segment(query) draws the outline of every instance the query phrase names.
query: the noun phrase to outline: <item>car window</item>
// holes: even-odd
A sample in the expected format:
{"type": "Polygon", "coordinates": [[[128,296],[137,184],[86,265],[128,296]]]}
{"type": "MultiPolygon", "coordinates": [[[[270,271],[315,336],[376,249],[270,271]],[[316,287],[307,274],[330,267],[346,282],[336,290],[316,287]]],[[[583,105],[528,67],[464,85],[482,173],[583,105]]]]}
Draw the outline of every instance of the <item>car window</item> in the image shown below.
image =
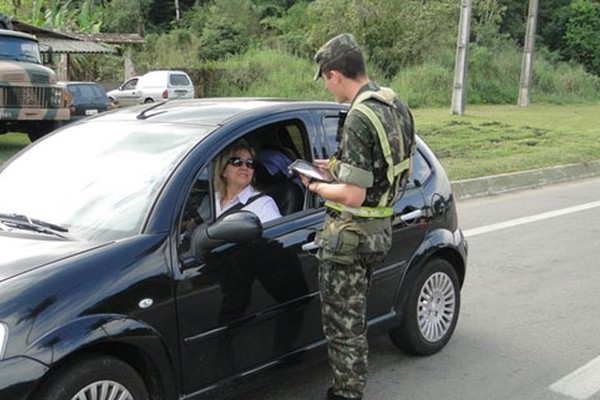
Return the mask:
{"type": "Polygon", "coordinates": [[[177,86],[189,86],[191,85],[190,81],[186,75],[182,74],[171,74],[170,77],[170,85],[177,86]]]}
{"type": "Polygon", "coordinates": [[[412,174],[409,183],[421,185],[425,183],[431,174],[431,168],[428,162],[419,151],[416,151],[414,158],[413,156],[412,174]]]}
{"type": "Polygon", "coordinates": [[[181,159],[204,133],[198,126],[181,126],[176,129],[167,124],[141,125],[119,121],[66,126],[59,135],[53,136],[31,147],[17,159],[6,165],[0,173],[0,213],[18,213],[66,227],[74,237],[89,240],[107,240],[125,238],[141,231],[146,217],[150,212],[153,202],[181,159]],[[142,128],[145,135],[139,134],[142,128]],[[78,149],[71,152],[65,149],[78,149]]]}
{"type": "MultiPolygon", "coordinates": [[[[299,119],[292,119],[262,126],[247,133],[240,139],[245,140],[255,152],[255,161],[253,186],[259,191],[271,197],[275,202],[282,217],[302,211],[304,203],[304,187],[298,177],[292,175],[287,168],[292,161],[298,158],[310,158],[306,156],[308,147],[306,126],[299,119]]],[[[214,219],[214,204],[209,200],[214,198],[214,186],[212,169],[219,154],[229,145],[240,138],[237,138],[224,145],[214,158],[205,166],[194,180],[194,184],[188,195],[180,220],[180,254],[189,251],[189,239],[194,229],[202,223],[211,223],[214,219]]],[[[277,219],[267,222],[268,225],[277,223],[277,219]]]]}
{"type": "Polygon", "coordinates": [[[337,145],[336,141],[339,119],[339,115],[331,116],[333,115],[328,115],[323,118],[323,125],[325,132],[325,143],[322,143],[323,149],[322,148],[324,158],[328,158],[332,156],[336,149],[337,145]]]}
{"type": "Polygon", "coordinates": [[[126,82],[123,86],[123,90],[131,90],[135,89],[138,81],[137,77],[136,79],[132,79],[126,82]]]}
{"type": "Polygon", "coordinates": [[[106,95],[101,88],[95,85],[78,84],[76,85],[70,85],[69,90],[73,95],[77,99],[91,99],[103,97],[106,95]]]}
{"type": "Polygon", "coordinates": [[[180,228],[179,253],[185,253],[190,251],[190,241],[191,235],[196,228],[201,225],[212,221],[213,209],[213,205],[211,201],[210,190],[209,167],[205,167],[200,172],[195,179],[191,190],[186,201],[180,223],[180,228]]]}

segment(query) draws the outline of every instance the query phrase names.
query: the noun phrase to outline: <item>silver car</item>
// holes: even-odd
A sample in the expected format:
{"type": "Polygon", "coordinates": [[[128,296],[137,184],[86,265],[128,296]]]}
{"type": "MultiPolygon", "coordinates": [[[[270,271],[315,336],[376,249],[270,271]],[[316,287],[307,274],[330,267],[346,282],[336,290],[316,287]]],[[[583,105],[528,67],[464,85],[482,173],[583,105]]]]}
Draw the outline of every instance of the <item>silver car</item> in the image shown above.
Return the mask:
{"type": "Polygon", "coordinates": [[[134,105],[139,104],[140,98],[136,89],[137,84],[140,76],[134,76],[127,80],[120,86],[116,89],[108,92],[107,94],[110,99],[116,105],[120,107],[134,105]]]}

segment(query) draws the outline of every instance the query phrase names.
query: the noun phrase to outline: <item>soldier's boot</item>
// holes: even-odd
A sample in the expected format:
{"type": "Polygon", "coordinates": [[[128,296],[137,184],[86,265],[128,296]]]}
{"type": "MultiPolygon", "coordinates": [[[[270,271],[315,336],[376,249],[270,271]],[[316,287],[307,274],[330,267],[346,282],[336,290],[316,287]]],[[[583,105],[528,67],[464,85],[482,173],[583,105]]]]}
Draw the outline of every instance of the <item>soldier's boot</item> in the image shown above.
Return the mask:
{"type": "Polygon", "coordinates": [[[356,397],[350,398],[346,397],[335,394],[332,387],[330,387],[327,392],[327,400],[362,400],[362,397],[360,397],[354,398],[356,397]]]}

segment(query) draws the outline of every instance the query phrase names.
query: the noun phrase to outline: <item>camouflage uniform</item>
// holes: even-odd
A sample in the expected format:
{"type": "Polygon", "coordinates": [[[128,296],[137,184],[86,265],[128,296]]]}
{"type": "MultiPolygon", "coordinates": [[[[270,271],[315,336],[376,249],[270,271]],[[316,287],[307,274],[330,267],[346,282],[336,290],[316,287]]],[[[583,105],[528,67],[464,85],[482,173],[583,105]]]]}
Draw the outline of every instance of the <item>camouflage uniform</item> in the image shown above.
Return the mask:
{"type": "MultiPolygon", "coordinates": [[[[328,208],[323,230],[316,237],[320,247],[317,255],[320,261],[319,278],[324,333],[329,343],[329,358],[333,373],[333,393],[346,398],[361,398],[366,385],[368,344],[367,339],[366,301],[373,267],[383,261],[391,245],[391,217],[366,218],[328,208]]],[[[363,207],[376,207],[381,204],[380,199],[387,194],[386,206],[392,206],[398,191],[391,187],[387,177],[388,163],[383,153],[379,137],[371,121],[362,113],[352,108],[343,125],[337,151],[330,163],[332,172],[340,182],[367,188],[363,207]]],[[[391,154],[395,163],[405,156],[401,154],[399,141],[403,139],[402,132],[398,132],[398,125],[405,132],[413,132],[412,117],[408,108],[400,101],[398,111],[394,111],[388,105],[369,97],[362,103],[376,114],[383,126],[392,150],[391,154]]],[[[336,51],[348,51],[355,43],[350,35],[339,35],[338,40],[342,45],[332,48],[330,40],[315,56],[315,61],[335,57],[336,51]]],[[[360,89],[355,100],[364,92],[380,90],[376,84],[369,82],[360,89]]]]}

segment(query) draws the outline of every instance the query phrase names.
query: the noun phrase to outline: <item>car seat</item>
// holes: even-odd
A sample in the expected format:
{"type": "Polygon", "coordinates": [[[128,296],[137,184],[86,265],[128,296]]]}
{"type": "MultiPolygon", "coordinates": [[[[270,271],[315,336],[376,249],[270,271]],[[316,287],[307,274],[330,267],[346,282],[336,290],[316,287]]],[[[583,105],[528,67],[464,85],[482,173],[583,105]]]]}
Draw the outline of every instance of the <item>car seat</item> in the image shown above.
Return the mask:
{"type": "Polygon", "coordinates": [[[279,150],[269,149],[264,149],[259,151],[256,158],[258,162],[255,170],[256,184],[257,188],[274,199],[282,215],[284,216],[294,212],[302,210],[304,199],[304,188],[298,177],[292,175],[288,168],[292,161],[289,157],[279,150]]]}

